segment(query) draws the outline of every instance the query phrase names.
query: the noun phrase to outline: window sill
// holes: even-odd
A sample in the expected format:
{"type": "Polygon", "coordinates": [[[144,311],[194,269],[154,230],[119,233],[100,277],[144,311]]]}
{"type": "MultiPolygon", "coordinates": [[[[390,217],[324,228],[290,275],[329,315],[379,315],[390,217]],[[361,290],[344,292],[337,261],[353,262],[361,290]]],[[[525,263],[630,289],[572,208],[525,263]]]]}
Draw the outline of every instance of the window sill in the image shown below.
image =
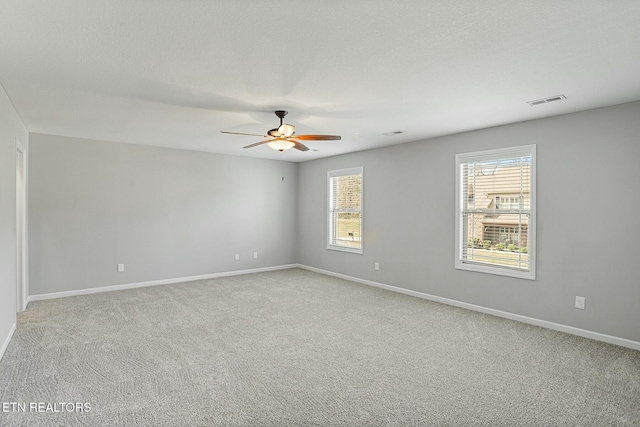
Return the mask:
{"type": "Polygon", "coordinates": [[[359,254],[363,254],[363,249],[361,248],[355,248],[347,247],[332,245],[327,245],[327,249],[332,250],[351,253],[359,254]]]}
{"type": "Polygon", "coordinates": [[[486,265],[474,264],[457,261],[455,265],[456,269],[471,271],[488,274],[507,276],[512,277],[530,280],[535,280],[535,271],[527,271],[517,270],[506,268],[497,267],[486,265]]]}

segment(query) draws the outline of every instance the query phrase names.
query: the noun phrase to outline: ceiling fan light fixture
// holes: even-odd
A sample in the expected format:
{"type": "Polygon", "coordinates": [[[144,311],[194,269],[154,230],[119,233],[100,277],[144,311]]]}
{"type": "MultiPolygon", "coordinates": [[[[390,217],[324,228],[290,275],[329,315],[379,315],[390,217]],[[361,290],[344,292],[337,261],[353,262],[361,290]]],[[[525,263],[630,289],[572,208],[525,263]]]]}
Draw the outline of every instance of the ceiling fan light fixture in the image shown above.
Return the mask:
{"type": "Polygon", "coordinates": [[[295,143],[286,139],[282,138],[278,138],[274,140],[273,140],[268,143],[268,146],[275,150],[276,150],[281,152],[289,149],[294,147],[295,143]]]}
{"type": "Polygon", "coordinates": [[[270,129],[267,133],[268,135],[273,137],[276,138],[281,136],[281,135],[278,128],[273,128],[275,129],[270,129]]]}
{"type": "Polygon", "coordinates": [[[278,129],[279,134],[285,137],[290,137],[294,134],[295,130],[295,126],[288,124],[282,124],[278,129]]]}

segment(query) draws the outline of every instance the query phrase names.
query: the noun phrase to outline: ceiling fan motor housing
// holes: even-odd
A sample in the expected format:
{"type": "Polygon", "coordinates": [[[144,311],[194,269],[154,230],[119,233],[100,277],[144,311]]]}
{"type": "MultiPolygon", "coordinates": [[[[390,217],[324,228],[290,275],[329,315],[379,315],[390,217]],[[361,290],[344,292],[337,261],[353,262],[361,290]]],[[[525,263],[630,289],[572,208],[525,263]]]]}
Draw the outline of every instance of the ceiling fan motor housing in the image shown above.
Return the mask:
{"type": "Polygon", "coordinates": [[[294,132],[295,128],[291,125],[284,125],[283,122],[284,117],[289,113],[283,110],[276,110],[274,112],[279,119],[280,117],[280,126],[277,128],[271,129],[268,131],[268,135],[276,138],[284,136],[289,138],[294,132]],[[285,126],[285,128],[282,127],[285,126]]]}

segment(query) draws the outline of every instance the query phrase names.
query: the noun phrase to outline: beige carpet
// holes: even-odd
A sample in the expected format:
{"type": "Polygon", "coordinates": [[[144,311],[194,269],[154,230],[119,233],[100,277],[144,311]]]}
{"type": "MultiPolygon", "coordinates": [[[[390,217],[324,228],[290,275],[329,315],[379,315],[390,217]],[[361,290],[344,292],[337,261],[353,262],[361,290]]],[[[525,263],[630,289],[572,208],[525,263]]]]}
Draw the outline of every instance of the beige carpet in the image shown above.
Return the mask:
{"type": "Polygon", "coordinates": [[[434,425],[463,426],[640,425],[640,352],[419,299],[297,269],[273,272],[35,302],[19,318],[17,330],[0,365],[0,402],[25,402],[27,412],[0,413],[0,425],[50,426],[54,425],[233,426],[401,426],[434,425]],[[90,405],[91,412],[28,412],[30,403],[76,402],[90,405]]]}

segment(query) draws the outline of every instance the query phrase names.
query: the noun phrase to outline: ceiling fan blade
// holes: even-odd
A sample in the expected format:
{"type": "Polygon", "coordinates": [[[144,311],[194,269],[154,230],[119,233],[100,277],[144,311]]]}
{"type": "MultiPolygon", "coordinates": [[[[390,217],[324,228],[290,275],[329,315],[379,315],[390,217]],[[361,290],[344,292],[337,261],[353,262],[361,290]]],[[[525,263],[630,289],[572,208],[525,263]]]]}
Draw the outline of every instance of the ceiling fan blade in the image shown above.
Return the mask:
{"type": "Polygon", "coordinates": [[[244,147],[242,148],[250,148],[264,144],[272,141],[272,139],[268,140],[266,140],[251,144],[244,147]]]}
{"type": "Polygon", "coordinates": [[[302,140],[341,140],[341,136],[333,135],[294,135],[294,138],[302,140]]]}
{"type": "Polygon", "coordinates": [[[235,132],[227,131],[221,131],[221,133],[238,135],[257,136],[263,137],[267,137],[267,135],[258,134],[246,133],[235,132]]]}
{"type": "Polygon", "coordinates": [[[308,147],[301,143],[292,139],[290,139],[288,140],[292,142],[295,144],[293,148],[294,148],[301,151],[308,151],[309,149],[308,147]]]}

